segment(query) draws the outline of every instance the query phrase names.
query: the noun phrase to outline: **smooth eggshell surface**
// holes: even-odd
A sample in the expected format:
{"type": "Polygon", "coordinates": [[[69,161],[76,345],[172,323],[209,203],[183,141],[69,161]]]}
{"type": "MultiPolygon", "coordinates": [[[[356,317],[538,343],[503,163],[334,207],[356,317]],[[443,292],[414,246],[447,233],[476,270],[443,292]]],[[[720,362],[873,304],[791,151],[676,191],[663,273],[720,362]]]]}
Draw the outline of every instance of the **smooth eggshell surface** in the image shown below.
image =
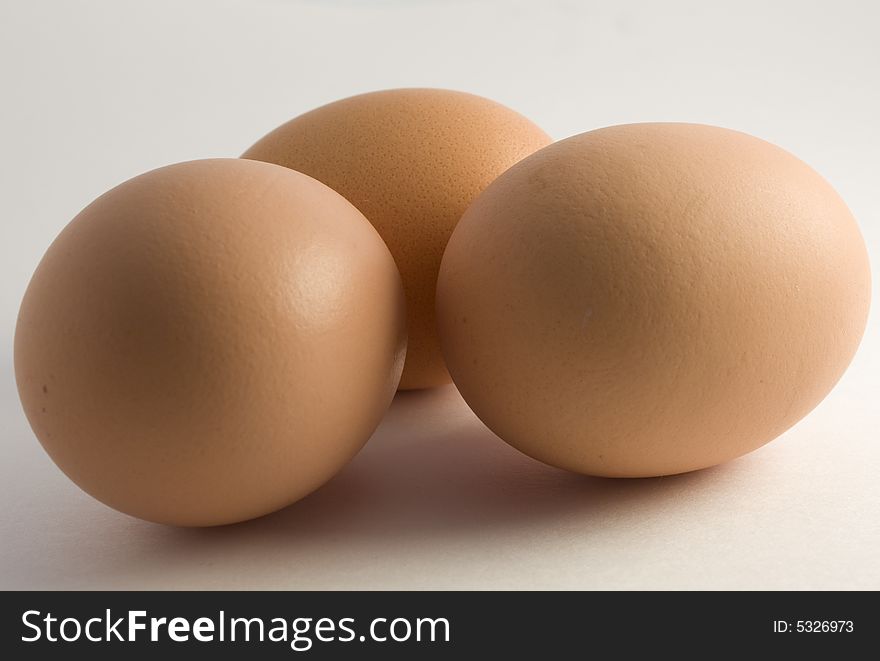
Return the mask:
{"type": "Polygon", "coordinates": [[[266,161],[290,167],[320,180],[347,198],[371,221],[386,242],[400,269],[407,300],[408,348],[401,389],[433,387],[450,381],[439,347],[434,310],[437,273],[446,243],[461,215],[476,195],[511,165],[549,143],[549,137],[532,122],[498,103],[466,93],[433,89],[402,89],[369,93],[334,102],[297,117],[268,134],[243,154],[244,158],[266,161]]]}
{"type": "Polygon", "coordinates": [[[823,399],[848,366],[864,331],[870,296],[869,266],[861,235],[844,202],[816,172],[784,150],[749,135],[710,126],[681,124],[638,124],[607,128],[565,139],[530,156],[501,176],[468,209],[449,242],[439,277],[437,303],[440,334],[449,370],[466,401],[492,430],[515,447],[544,462],[575,471],[604,476],[652,476],[684,472],[717,464],[754,450],[790,427],[823,399]]]}
{"type": "Polygon", "coordinates": [[[120,184],[87,207],[59,235],[36,270],[22,303],[15,338],[15,369],[21,399],[34,432],[57,465],[88,493],[118,510],[155,522],[200,526],[229,523],[265,514],[303,497],[331,477],[359,450],[378,424],[397,387],[405,352],[405,322],[402,286],[393,259],[376,231],[350,203],[316,180],[279,166],[237,159],[186,162],[155,170],[120,184]]]}

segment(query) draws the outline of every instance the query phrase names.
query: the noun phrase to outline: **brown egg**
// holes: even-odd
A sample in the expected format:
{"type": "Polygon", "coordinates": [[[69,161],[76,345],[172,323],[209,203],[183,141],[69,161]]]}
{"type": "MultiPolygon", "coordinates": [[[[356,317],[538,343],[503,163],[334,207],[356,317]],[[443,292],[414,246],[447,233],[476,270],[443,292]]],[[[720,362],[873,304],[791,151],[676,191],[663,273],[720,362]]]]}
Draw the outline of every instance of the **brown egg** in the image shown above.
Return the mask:
{"type": "Polygon", "coordinates": [[[400,387],[406,389],[433,387],[450,381],[439,347],[434,310],[437,273],[447,240],[466,207],[486,186],[511,165],[550,142],[549,137],[532,122],[498,103],[465,93],[432,89],[402,89],[363,94],[326,105],[296,118],[271,132],[243,154],[244,158],[272,162],[303,172],[325,183],[351,201],[372,222],[391,250],[402,275],[407,303],[408,351],[400,387]]]}
{"type": "Polygon", "coordinates": [[[679,473],[718,464],[758,448],[786,430],[820,402],[846,369],[863,334],[870,298],[869,266],[860,231],[843,201],[815,171],[782,149],[748,135],[710,126],[679,124],[637,124],[602,129],[573,137],[539,151],[502,175],[468,209],[449,242],[439,276],[437,302],[440,337],[449,369],[464,398],[488,427],[516,448],[549,464],[600,476],[651,476],[679,473]]]}
{"type": "Polygon", "coordinates": [[[22,303],[15,338],[15,369],[21,400],[35,434],[58,466],[85,491],[118,510],[152,521],[197,526],[231,523],[265,514],[298,500],[325,482],[358,451],[374,430],[395,393],[405,354],[404,294],[393,259],[375,230],[351,204],[319,182],[283,167],[236,158],[180,163],[138,176],[109,191],[83,210],[59,235],[37,268],[22,303]]]}

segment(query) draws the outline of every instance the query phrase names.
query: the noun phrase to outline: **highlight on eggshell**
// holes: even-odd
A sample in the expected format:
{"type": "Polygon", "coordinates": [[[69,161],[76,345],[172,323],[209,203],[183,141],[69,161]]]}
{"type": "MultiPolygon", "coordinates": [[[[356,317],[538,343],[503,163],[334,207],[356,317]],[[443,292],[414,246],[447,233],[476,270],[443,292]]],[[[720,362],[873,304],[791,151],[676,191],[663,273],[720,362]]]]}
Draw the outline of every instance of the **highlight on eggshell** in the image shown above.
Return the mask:
{"type": "Polygon", "coordinates": [[[758,448],[796,423],[825,397],[851,362],[865,327],[870,297],[870,273],[865,245],[850,211],[832,187],[810,167],[780,148],[744,133],[705,125],[649,123],[608,127],[563,140],[532,154],[500,176],[468,208],[449,241],[439,274],[437,297],[438,326],[446,363],[463,398],[490,429],[517,449],[548,464],[591,475],[639,477],[680,473],[719,464],[758,448]]]}

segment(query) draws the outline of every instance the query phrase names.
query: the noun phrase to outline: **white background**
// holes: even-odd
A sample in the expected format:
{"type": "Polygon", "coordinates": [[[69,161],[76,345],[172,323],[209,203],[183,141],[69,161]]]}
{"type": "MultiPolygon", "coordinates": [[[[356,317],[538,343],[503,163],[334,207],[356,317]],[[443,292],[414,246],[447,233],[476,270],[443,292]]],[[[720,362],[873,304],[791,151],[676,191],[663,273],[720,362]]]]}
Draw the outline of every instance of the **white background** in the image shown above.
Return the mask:
{"type": "Polygon", "coordinates": [[[741,460],[699,473],[653,480],[611,481],[569,475],[522,457],[480,426],[452,388],[399,396],[383,426],[357,459],[327,487],[284,511],[244,525],[189,531],[145,523],[110,510],[77,490],[46,457],[27,426],[15,393],[11,353],[15,315],[28,278],[46,247],[66,222],[98,194],[137,173],[178,160],[237,155],[273,126],[316,105],[364,91],[399,86],[445,86],[495,98],[534,119],[557,139],[608,124],[657,120],[706,122],[744,130],[781,145],[810,163],[835,185],[861,223],[877,273],[880,269],[880,15],[875,2],[601,2],[190,0],[1,1],[0,18],[0,434],[0,588],[880,588],[880,387],[880,335],[874,313],[860,352],[841,384],[811,415],[777,441],[741,460]]]}

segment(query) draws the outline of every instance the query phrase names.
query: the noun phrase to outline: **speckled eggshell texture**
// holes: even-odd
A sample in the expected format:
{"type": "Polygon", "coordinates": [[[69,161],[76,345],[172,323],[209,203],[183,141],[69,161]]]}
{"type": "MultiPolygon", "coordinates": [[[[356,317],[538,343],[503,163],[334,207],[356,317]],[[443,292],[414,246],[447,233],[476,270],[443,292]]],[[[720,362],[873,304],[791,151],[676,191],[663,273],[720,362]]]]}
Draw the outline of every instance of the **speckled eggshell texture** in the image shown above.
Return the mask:
{"type": "Polygon", "coordinates": [[[408,352],[400,387],[406,389],[433,387],[450,381],[437,341],[434,300],[437,275],[444,248],[454,227],[471,201],[505,169],[551,141],[534,123],[498,103],[466,93],[434,89],[400,89],[363,94],[331,103],[298,117],[271,132],[244,153],[242,157],[280,164],[317,178],[347,198],[372,222],[389,247],[402,274],[407,304],[408,352]]]}
{"type": "Polygon", "coordinates": [[[746,134],[709,126],[681,124],[638,124],[606,128],[565,139],[530,156],[497,179],[466,212],[449,242],[439,275],[437,305],[442,346],[454,381],[473,410],[494,432],[520,450],[547,463],[575,471],[602,476],[653,476],[678,473],[718,464],[758,448],[789,428],[823,399],[850,363],[864,330],[870,297],[869,267],[862,237],[844,202],[819,174],[784,150],[746,134]]]}
{"type": "Polygon", "coordinates": [[[406,351],[403,289],[393,259],[375,230],[352,204],[318,181],[280,166],[237,159],[217,159],[176,164],[138,176],[109,191],[83,210],[59,235],[37,268],[22,303],[15,338],[15,371],[22,403],[35,434],[57,465],[85,491],[118,510],[152,521],[189,526],[224,524],[262,515],[292,503],[324,483],[358,451],[377,426],[396,389],[406,351]]]}

